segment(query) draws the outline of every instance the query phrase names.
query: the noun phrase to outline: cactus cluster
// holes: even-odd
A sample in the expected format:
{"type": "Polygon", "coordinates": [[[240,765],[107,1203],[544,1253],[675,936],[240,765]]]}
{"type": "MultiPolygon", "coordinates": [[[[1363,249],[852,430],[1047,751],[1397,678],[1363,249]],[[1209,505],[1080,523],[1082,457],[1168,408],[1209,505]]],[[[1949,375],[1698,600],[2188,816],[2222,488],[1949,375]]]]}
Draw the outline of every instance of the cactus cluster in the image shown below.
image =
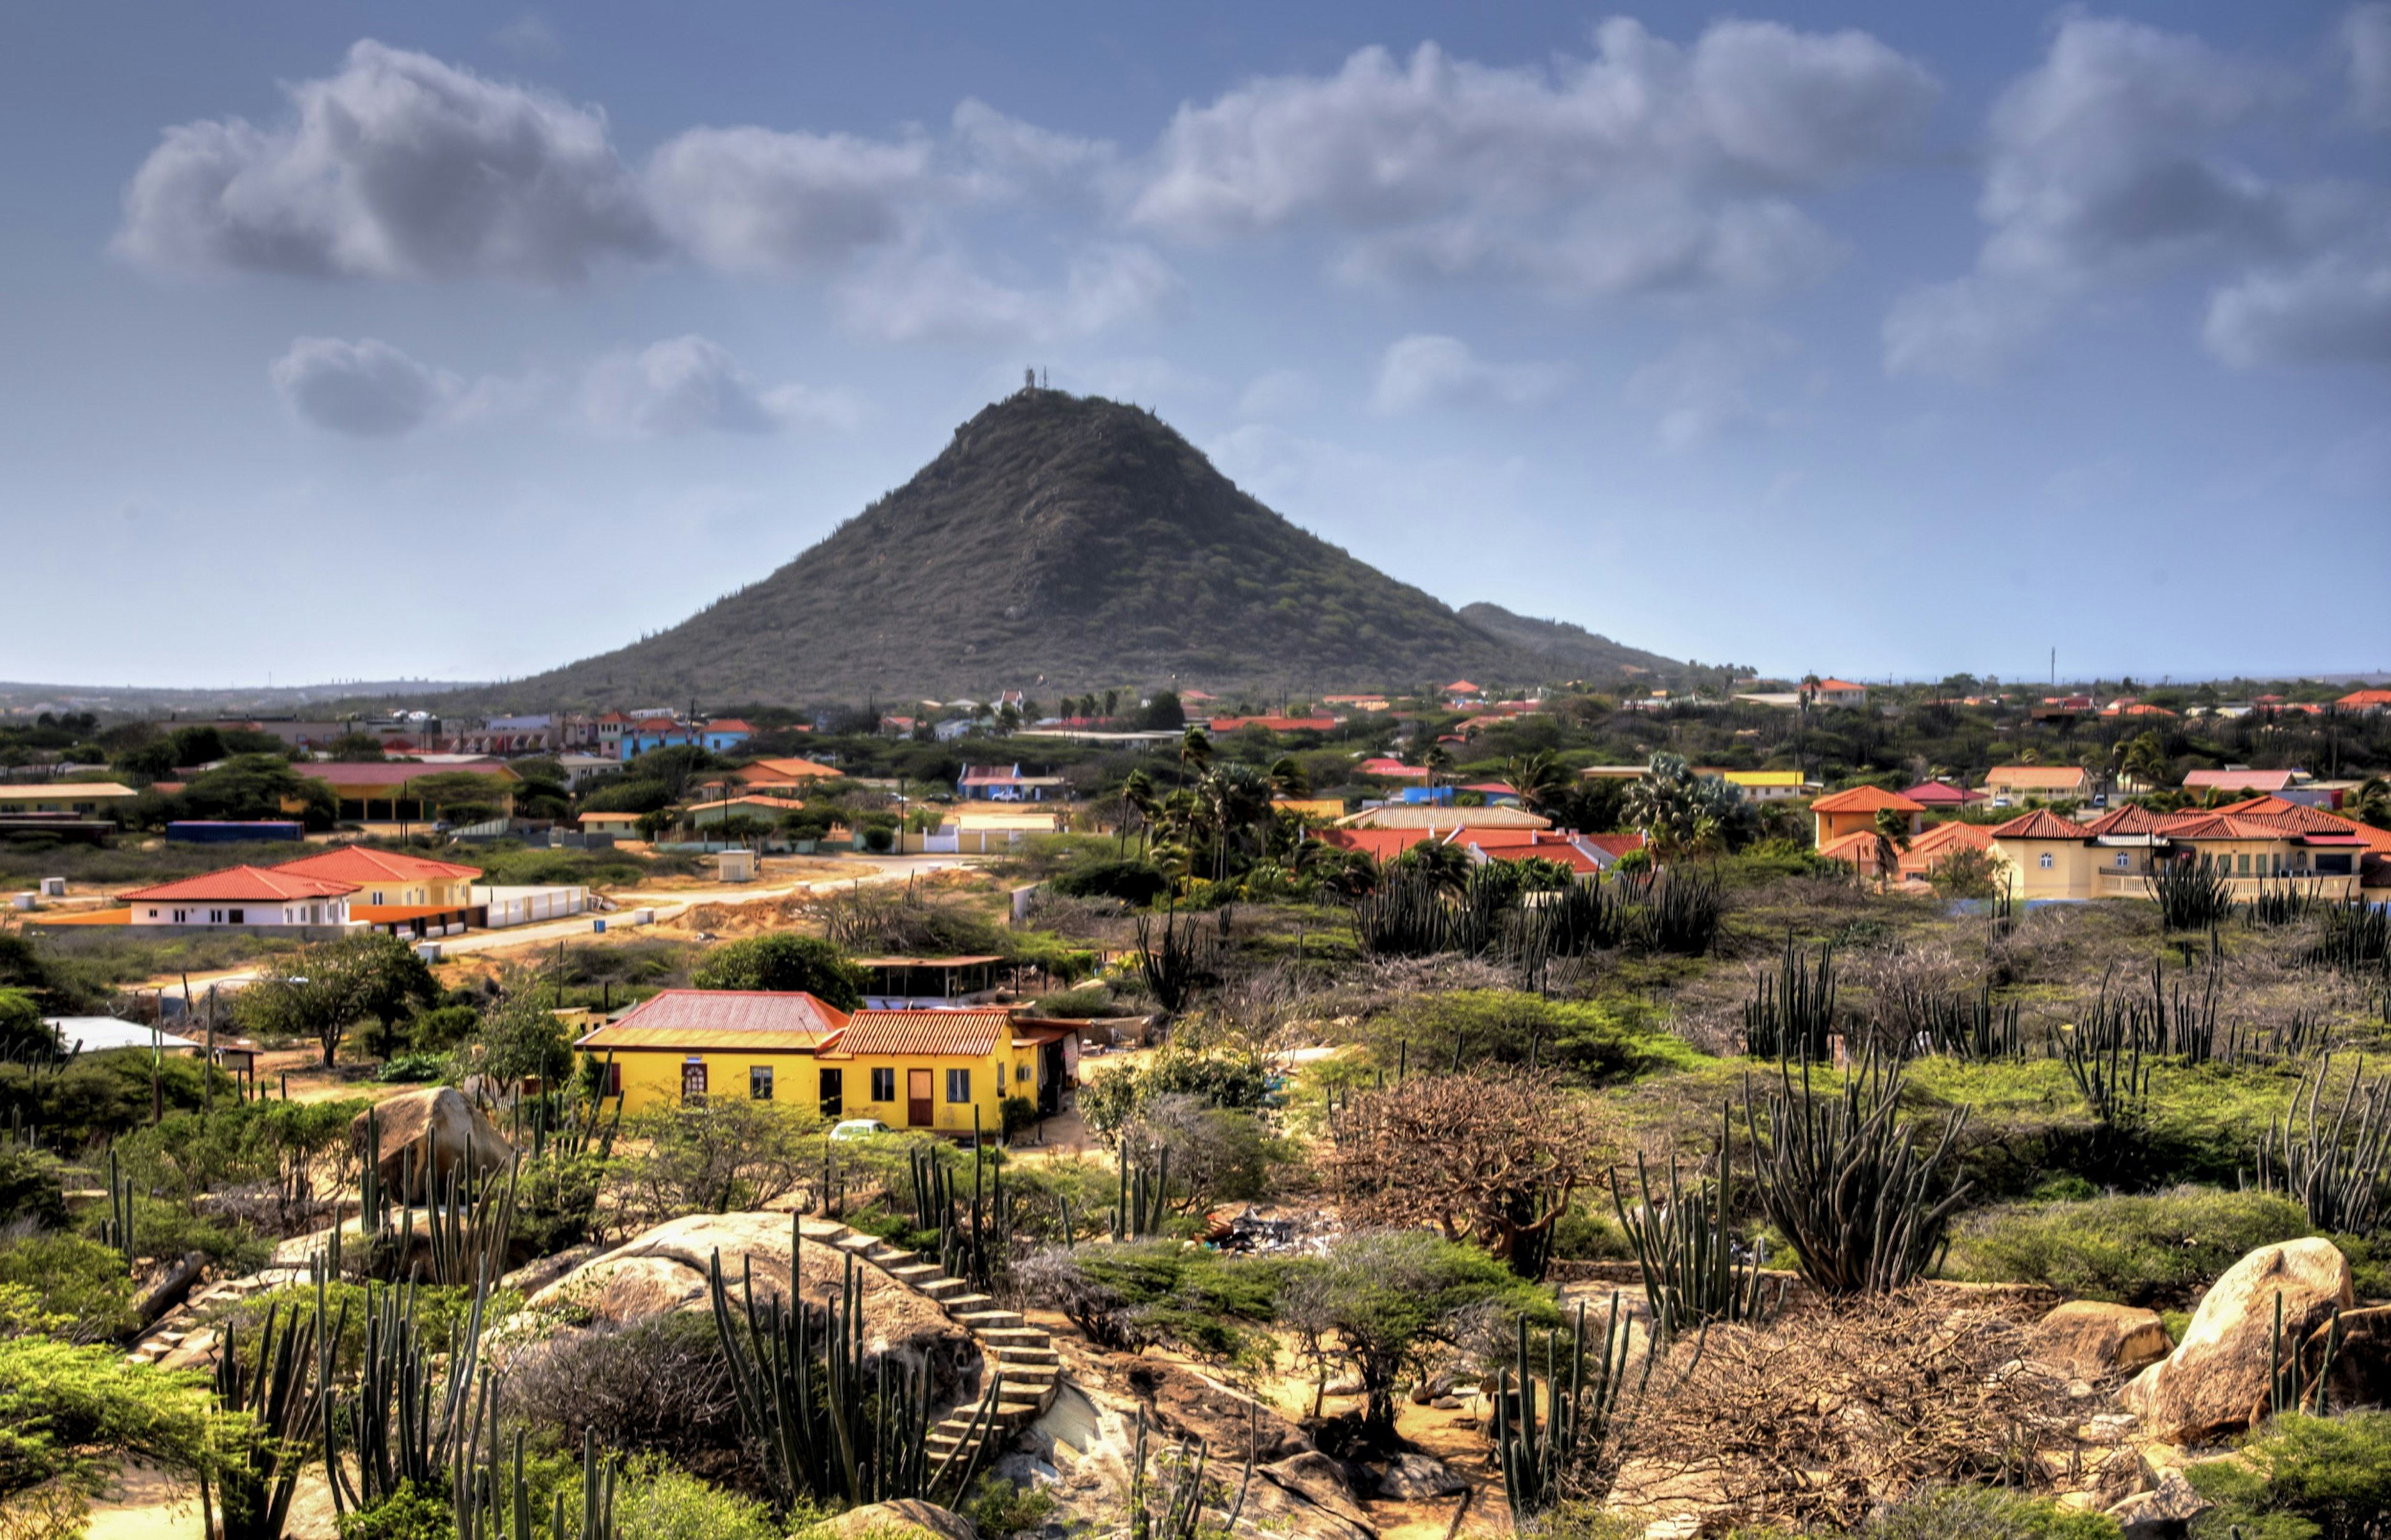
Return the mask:
{"type": "Polygon", "coordinates": [[[2281,1193],[2303,1205],[2313,1226],[2330,1233],[2372,1234],[2391,1213],[2391,1076],[2366,1077],[2360,1059],[2337,1102],[2327,1106],[2326,1094],[2333,1061],[2329,1053],[2302,1078],[2281,1122],[2262,1132],[2257,1153],[2256,1182],[2262,1189],[2281,1193]]]}

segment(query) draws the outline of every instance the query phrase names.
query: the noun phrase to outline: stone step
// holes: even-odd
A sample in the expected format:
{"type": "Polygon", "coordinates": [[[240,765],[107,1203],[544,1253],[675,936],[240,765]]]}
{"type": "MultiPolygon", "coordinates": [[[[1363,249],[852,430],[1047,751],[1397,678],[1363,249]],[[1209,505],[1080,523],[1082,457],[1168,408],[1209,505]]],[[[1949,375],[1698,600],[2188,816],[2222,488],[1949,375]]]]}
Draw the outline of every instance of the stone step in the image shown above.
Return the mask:
{"type": "Polygon", "coordinates": [[[884,1249],[876,1251],[871,1254],[870,1259],[886,1269],[892,1270],[914,1262],[919,1253],[887,1244],[884,1249]]]}
{"type": "Polygon", "coordinates": [[[1052,1336],[1042,1328],[1025,1327],[992,1328],[974,1333],[989,1345],[1003,1347],[1043,1348],[1052,1346],[1052,1336]]]}
{"type": "Polygon", "coordinates": [[[1058,1367],[1059,1354],[1050,1346],[1036,1346],[1026,1344],[990,1344],[1008,1377],[1021,1368],[1043,1368],[1058,1367]]]}
{"type": "Polygon", "coordinates": [[[831,1242],[835,1248],[861,1255],[883,1244],[880,1237],[860,1233],[850,1233],[831,1242]]]}
{"type": "Polygon", "coordinates": [[[944,1277],[941,1268],[935,1264],[911,1263],[888,1267],[891,1276],[910,1285],[937,1280],[944,1277]]]}
{"type": "Polygon", "coordinates": [[[992,1309],[963,1311],[950,1309],[950,1316],[959,1323],[975,1331],[1018,1327],[1024,1324],[1023,1318],[1017,1311],[992,1309]]]}
{"type": "Polygon", "coordinates": [[[965,1285],[959,1280],[941,1277],[934,1279],[912,1285],[916,1291],[943,1303],[951,1303],[959,1300],[969,1298],[965,1285]]]}
{"type": "Polygon", "coordinates": [[[940,1303],[950,1315],[987,1309],[994,1306],[992,1298],[984,1294],[965,1292],[949,1294],[942,1297],[940,1303]]]}

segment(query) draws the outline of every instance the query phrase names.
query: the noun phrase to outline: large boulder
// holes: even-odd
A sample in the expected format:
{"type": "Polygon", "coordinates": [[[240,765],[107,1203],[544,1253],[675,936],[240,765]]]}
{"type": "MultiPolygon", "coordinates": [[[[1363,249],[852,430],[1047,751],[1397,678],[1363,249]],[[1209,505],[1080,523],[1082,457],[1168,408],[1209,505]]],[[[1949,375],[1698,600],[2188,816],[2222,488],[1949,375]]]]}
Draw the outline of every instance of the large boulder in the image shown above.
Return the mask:
{"type": "MultiPolygon", "coordinates": [[[[711,1310],[708,1265],[718,1253],[733,1312],[741,1311],[743,1279],[752,1288],[759,1309],[774,1299],[786,1299],[791,1285],[793,1221],[789,1213],[761,1213],[687,1215],[653,1228],[540,1289],[526,1303],[535,1310],[567,1310],[626,1325],[678,1310],[711,1310]]],[[[934,1404],[947,1406],[978,1392],[982,1366],[978,1350],[968,1334],[926,1298],[895,1280],[878,1267],[857,1262],[870,1351],[928,1368],[934,1404]]],[[[818,1309],[839,1298],[849,1259],[829,1240],[843,1229],[815,1229],[798,1250],[799,1295],[818,1309]]]]}
{"type": "Polygon", "coordinates": [[[2346,1259],[2328,1239],[2310,1238],[2259,1248],[2234,1264],[2205,1295],[2174,1352],[2126,1383],[2119,1399],[2152,1436],[2182,1445],[2205,1442],[2246,1427],[2262,1408],[2268,1391],[2277,1299],[2281,1301],[2281,1328],[2285,1348],[2295,1351],[2338,1310],[2353,1303],[2352,1274],[2346,1259]]]}
{"type": "Polygon", "coordinates": [[[2342,1313],[2338,1332],[2328,1347],[2327,1334],[2320,1331],[2310,1337],[2303,1352],[2303,1385],[2312,1385],[2320,1374],[2327,1380],[2327,1403],[2334,1407],[2391,1406],[2391,1306],[2376,1306],[2342,1313]]]}
{"type": "Polygon", "coordinates": [[[515,1158],[516,1150],[481,1110],[453,1087],[433,1087],[392,1097],[352,1121],[351,1142],[361,1154],[367,1151],[368,1114],[373,1119],[379,1141],[378,1168],[385,1193],[394,1200],[425,1201],[424,1175],[428,1171],[435,1181],[445,1182],[461,1161],[475,1176],[506,1171],[515,1158]]]}
{"type": "Polygon", "coordinates": [[[971,1521],[948,1509],[918,1499],[899,1499],[856,1507],[822,1523],[821,1529],[845,1540],[977,1540],[977,1532],[971,1521]]]}
{"type": "Polygon", "coordinates": [[[2044,1315],[2030,1333],[2035,1357],[2077,1380],[2095,1382],[2119,1375],[2135,1373],[2165,1357],[2171,1347],[2162,1318],[2147,1309],[2094,1301],[2074,1301],[2060,1305],[2044,1315]]]}
{"type": "MultiPolygon", "coordinates": [[[[1377,1540],[1378,1532],[1351,1495],[1343,1468],[1325,1456],[1313,1451],[1273,1463],[1253,1466],[1242,1520],[1250,1521],[1258,1531],[1282,1533],[1312,1540],[1377,1540]]],[[[1221,1473],[1230,1494],[1234,1492],[1237,1479],[1225,1470],[1221,1473]]]]}
{"type": "Polygon", "coordinates": [[[1248,1394],[1229,1389],[1191,1369],[1158,1359],[1139,1359],[1127,1364],[1118,1386],[1148,1406],[1157,1429],[1170,1438],[1203,1442],[1215,1458],[1239,1463],[1278,1461],[1312,1451],[1314,1444],[1295,1423],[1248,1394]]]}

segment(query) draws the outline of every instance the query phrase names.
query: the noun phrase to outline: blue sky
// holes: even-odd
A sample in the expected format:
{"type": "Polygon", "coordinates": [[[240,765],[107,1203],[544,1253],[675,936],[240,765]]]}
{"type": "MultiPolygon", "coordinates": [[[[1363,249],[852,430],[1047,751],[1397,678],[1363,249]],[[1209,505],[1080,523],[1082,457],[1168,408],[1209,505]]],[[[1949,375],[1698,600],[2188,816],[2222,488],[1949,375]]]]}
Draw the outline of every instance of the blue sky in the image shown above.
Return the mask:
{"type": "Polygon", "coordinates": [[[0,590],[8,600],[0,678],[174,684],[523,674],[654,631],[792,557],[936,453],[955,426],[1038,365],[1056,386],[1152,404],[1245,487],[1305,526],[1455,605],[1484,598],[1675,655],[1866,676],[2061,673],[2158,676],[2391,665],[2375,591],[2391,570],[2391,5],[1782,5],[1762,8],[1350,6],[15,6],[0,30],[0,590]]]}

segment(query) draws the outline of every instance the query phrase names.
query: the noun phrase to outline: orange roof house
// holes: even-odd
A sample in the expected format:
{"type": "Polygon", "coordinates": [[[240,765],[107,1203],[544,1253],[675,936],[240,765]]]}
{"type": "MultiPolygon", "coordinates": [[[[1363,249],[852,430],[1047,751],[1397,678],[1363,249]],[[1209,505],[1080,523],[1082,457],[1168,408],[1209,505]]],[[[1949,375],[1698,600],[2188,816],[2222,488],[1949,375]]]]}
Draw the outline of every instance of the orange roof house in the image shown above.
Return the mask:
{"type": "Polygon", "coordinates": [[[355,904],[368,906],[461,906],[471,902],[470,886],[483,874],[480,868],[398,853],[347,846],[276,866],[277,873],[350,883],[357,890],[355,904]]]}
{"type": "Polygon", "coordinates": [[[2032,796],[2081,799],[2089,795],[2093,787],[2090,773],[2078,766],[2010,764],[1993,767],[1987,774],[1984,790],[1998,804],[2032,796]]]}
{"type": "Polygon", "coordinates": [[[1903,795],[1873,787],[1861,787],[1818,798],[1810,804],[1816,822],[1816,842],[1821,848],[1854,832],[1874,832],[1878,812],[1889,810],[1905,817],[1913,835],[1919,829],[1923,806],[1903,795]]]}
{"type": "Polygon", "coordinates": [[[731,774],[749,786],[796,785],[808,780],[840,777],[844,773],[837,768],[803,758],[763,758],[740,766],[731,774]]]}
{"type": "Polygon", "coordinates": [[[2345,710],[2376,712],[2391,711],[2391,689],[2369,688],[2351,692],[2336,700],[2334,704],[2345,710]]]}
{"type": "Polygon", "coordinates": [[[1991,829],[1985,826],[1955,820],[1932,826],[1912,840],[1907,849],[1899,853],[1897,863],[1901,876],[1906,879],[1924,880],[1935,868],[1961,851],[1989,852],[1993,841],[1991,829]]]}

